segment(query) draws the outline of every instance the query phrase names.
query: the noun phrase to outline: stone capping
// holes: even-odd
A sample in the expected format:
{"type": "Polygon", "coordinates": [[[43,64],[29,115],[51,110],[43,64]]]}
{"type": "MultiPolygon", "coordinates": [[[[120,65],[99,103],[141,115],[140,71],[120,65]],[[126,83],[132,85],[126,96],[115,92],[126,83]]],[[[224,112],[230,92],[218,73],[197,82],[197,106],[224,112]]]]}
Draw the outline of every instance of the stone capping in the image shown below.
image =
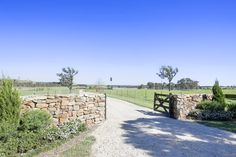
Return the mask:
{"type": "Polygon", "coordinates": [[[194,109],[196,108],[197,104],[204,100],[210,100],[212,99],[212,95],[202,94],[181,94],[177,95],[172,95],[170,99],[170,107],[173,111],[172,110],[173,116],[173,118],[178,119],[184,120],[187,119],[188,114],[194,109]]]}
{"type": "Polygon", "coordinates": [[[38,109],[43,110],[49,112],[52,116],[55,125],[60,125],[75,119],[79,119],[88,126],[92,126],[96,124],[98,124],[105,120],[106,104],[106,98],[104,94],[84,93],[79,93],[81,94],[55,95],[39,95],[21,96],[22,100],[21,111],[23,113],[29,110],[38,109]]]}

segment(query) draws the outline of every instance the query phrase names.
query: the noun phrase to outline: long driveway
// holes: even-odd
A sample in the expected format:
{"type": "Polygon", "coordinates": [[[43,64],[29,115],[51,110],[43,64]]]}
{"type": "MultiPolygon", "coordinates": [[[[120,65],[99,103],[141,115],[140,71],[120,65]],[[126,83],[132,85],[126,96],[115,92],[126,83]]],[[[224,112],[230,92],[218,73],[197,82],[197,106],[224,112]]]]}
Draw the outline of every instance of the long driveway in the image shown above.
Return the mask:
{"type": "Polygon", "coordinates": [[[171,157],[236,157],[236,134],[214,128],[207,127],[202,125],[186,121],[181,121],[168,118],[160,113],[156,113],[149,109],[137,106],[133,104],[119,100],[109,98],[107,109],[108,109],[107,120],[92,133],[96,138],[96,142],[92,148],[92,156],[97,157],[171,157]]]}

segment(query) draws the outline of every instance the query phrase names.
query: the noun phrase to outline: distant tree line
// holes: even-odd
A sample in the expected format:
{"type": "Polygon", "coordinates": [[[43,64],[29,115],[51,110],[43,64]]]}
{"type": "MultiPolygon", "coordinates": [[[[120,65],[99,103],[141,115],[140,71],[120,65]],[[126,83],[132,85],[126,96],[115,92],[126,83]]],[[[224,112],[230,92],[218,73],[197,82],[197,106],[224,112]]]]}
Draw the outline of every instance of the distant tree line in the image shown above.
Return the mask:
{"type": "MultiPolygon", "coordinates": [[[[55,87],[60,86],[60,83],[58,82],[35,82],[28,80],[22,80],[12,79],[8,79],[12,81],[15,87],[55,87]]],[[[2,81],[0,78],[0,82],[2,81]]]]}
{"type": "Polygon", "coordinates": [[[146,88],[151,89],[172,89],[170,90],[177,89],[182,90],[195,89],[199,89],[200,87],[198,83],[200,82],[196,81],[195,81],[189,78],[183,78],[179,80],[176,84],[174,83],[166,84],[168,83],[158,83],[148,82],[146,86],[146,88]]]}

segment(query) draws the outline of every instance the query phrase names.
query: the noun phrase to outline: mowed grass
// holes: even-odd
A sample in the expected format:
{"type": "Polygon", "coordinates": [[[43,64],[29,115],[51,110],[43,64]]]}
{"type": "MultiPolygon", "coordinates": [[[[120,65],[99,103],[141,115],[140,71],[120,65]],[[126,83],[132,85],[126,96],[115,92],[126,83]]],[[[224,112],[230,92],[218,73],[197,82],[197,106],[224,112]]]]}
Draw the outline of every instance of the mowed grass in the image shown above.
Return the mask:
{"type": "Polygon", "coordinates": [[[205,125],[210,127],[214,127],[225,130],[230,131],[236,133],[236,118],[235,120],[229,121],[196,121],[197,123],[205,125]]]}
{"type": "MultiPolygon", "coordinates": [[[[46,95],[63,94],[68,94],[70,93],[68,88],[66,87],[20,87],[16,89],[20,90],[19,91],[21,96],[34,95],[46,95]]],[[[74,93],[79,93],[80,89],[76,88],[75,88],[71,91],[74,93]]]]}
{"type": "MultiPolygon", "coordinates": [[[[130,102],[135,103],[135,104],[149,108],[153,108],[154,93],[164,94],[168,94],[171,93],[167,90],[158,90],[140,89],[130,89],[126,88],[126,89],[123,88],[121,89],[116,88],[112,90],[108,90],[100,91],[106,93],[107,95],[111,97],[116,98],[130,102]]],[[[174,90],[170,92],[173,94],[210,94],[213,92],[209,89],[200,89],[198,90],[174,90]]],[[[226,89],[222,91],[226,94],[236,94],[236,89],[226,89]]]]}
{"type": "Polygon", "coordinates": [[[91,136],[87,137],[86,136],[85,140],[78,144],[74,146],[70,149],[64,152],[59,156],[61,157],[89,157],[91,152],[91,148],[95,141],[95,137],[91,136]]]}
{"type": "MultiPolygon", "coordinates": [[[[149,108],[153,108],[153,105],[154,93],[166,94],[170,94],[168,90],[153,90],[145,89],[125,88],[115,88],[112,90],[102,90],[99,92],[104,93],[105,93],[110,97],[116,98],[130,102],[131,102],[135,104],[149,108]]],[[[65,87],[33,87],[35,88],[29,87],[20,87],[22,88],[18,88],[22,96],[31,95],[41,95],[60,94],[69,94],[69,89],[65,87]]],[[[211,94],[211,90],[209,89],[200,89],[198,90],[174,90],[170,92],[173,94],[211,94]]],[[[222,91],[226,94],[236,94],[236,89],[226,89],[222,91]]],[[[82,89],[76,88],[74,88],[72,92],[78,94],[81,90],[82,89]]],[[[95,92],[95,90],[86,90],[84,91],[95,92]]]]}

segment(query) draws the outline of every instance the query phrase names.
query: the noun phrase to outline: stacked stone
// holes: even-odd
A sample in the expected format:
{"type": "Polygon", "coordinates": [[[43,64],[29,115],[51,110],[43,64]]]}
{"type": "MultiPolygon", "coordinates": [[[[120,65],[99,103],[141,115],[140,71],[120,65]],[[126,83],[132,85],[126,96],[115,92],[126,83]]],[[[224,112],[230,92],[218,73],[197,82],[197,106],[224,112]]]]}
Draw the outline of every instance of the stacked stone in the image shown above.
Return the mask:
{"type": "Polygon", "coordinates": [[[198,103],[199,103],[204,100],[202,99],[205,98],[207,100],[211,100],[212,98],[212,96],[210,95],[201,94],[193,95],[189,95],[186,94],[182,95],[175,95],[173,96],[171,101],[171,105],[173,105],[173,108],[174,118],[179,119],[186,119],[187,115],[194,109],[195,109],[198,103]]]}
{"type": "Polygon", "coordinates": [[[25,112],[28,110],[33,109],[37,109],[44,110],[50,113],[52,116],[55,124],[58,125],[68,122],[75,119],[79,119],[88,126],[92,126],[101,122],[105,119],[105,96],[103,95],[88,94],[84,94],[82,95],[59,95],[41,96],[23,97],[23,102],[21,112],[25,112]]]}

